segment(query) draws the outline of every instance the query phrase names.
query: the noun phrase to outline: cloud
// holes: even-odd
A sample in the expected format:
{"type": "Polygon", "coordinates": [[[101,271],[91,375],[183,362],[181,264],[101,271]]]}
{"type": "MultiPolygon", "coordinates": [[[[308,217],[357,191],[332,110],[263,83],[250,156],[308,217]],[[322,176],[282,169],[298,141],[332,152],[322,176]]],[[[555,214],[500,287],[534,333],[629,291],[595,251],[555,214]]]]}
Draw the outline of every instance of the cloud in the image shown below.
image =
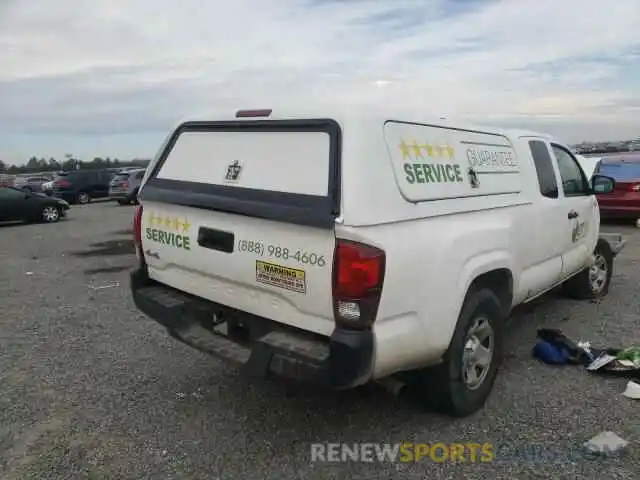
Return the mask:
{"type": "Polygon", "coordinates": [[[341,0],[237,0],[233,2],[146,0],[42,1],[32,0],[5,0],[0,7],[0,138],[9,154],[27,154],[28,148],[47,149],[44,139],[58,133],[68,139],[91,136],[114,138],[114,153],[137,155],[156,150],[152,140],[142,145],[121,141],[139,132],[159,141],[173,122],[194,110],[283,105],[304,109],[316,105],[369,102],[420,109],[427,116],[459,116],[478,122],[523,126],[537,125],[544,130],[563,133],[569,141],[602,136],[600,131],[616,137],[639,136],[637,125],[640,65],[640,6],[636,0],[618,0],[606,3],[601,0],[341,0]]]}

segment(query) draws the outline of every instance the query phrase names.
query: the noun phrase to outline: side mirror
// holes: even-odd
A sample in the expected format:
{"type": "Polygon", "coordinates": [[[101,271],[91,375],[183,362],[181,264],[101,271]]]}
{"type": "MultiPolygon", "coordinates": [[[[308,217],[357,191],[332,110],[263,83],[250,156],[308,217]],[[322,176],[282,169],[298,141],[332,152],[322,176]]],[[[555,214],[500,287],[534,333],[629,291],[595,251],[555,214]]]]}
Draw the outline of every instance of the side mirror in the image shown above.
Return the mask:
{"type": "Polygon", "coordinates": [[[614,178],[602,175],[594,174],[591,179],[591,187],[593,192],[597,194],[605,194],[610,193],[614,190],[616,182],[614,178]]]}

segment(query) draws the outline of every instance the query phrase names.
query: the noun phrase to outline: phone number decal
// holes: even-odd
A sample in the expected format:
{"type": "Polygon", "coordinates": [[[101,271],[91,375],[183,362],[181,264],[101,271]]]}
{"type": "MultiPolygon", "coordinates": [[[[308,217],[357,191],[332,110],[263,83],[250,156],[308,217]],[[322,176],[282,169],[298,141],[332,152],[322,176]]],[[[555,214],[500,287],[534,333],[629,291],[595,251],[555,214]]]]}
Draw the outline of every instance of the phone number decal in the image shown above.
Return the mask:
{"type": "Polygon", "coordinates": [[[286,260],[294,260],[300,264],[324,267],[327,263],[326,256],[298,249],[291,249],[277,245],[271,244],[266,244],[260,241],[239,240],[238,245],[238,250],[242,252],[252,253],[262,257],[272,258],[286,260]]]}

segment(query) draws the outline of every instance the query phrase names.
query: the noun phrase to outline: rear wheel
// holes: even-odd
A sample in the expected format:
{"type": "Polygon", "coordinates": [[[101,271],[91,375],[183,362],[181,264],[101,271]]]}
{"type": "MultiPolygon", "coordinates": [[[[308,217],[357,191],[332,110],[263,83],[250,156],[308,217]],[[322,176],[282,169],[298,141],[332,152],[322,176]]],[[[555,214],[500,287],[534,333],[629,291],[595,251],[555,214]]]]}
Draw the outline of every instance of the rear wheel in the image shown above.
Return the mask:
{"type": "Polygon", "coordinates": [[[116,201],[118,202],[117,203],[122,206],[130,204],[129,203],[129,201],[121,199],[116,201]]]}
{"type": "Polygon", "coordinates": [[[76,199],[79,204],[86,204],[90,203],[91,199],[90,195],[86,192],[79,192],[77,195],[76,199]]]}
{"type": "Polygon", "coordinates": [[[600,240],[598,243],[594,252],[594,263],[566,281],[562,286],[564,294],[569,297],[577,299],[593,299],[607,296],[613,271],[613,254],[609,245],[606,241],[600,240]]]}
{"type": "Polygon", "coordinates": [[[32,189],[30,187],[26,186],[22,188],[23,192],[26,194],[30,194],[32,193],[32,189]]]}
{"type": "Polygon", "coordinates": [[[60,211],[57,207],[53,206],[47,206],[42,209],[41,218],[43,222],[50,223],[54,223],[60,220],[60,211]]]}
{"type": "Polygon", "coordinates": [[[450,346],[441,364],[417,372],[415,388],[422,401],[439,411],[457,417],[463,417],[471,414],[482,408],[491,392],[502,359],[503,341],[503,310],[499,298],[491,290],[485,288],[469,292],[463,305],[450,346]]]}

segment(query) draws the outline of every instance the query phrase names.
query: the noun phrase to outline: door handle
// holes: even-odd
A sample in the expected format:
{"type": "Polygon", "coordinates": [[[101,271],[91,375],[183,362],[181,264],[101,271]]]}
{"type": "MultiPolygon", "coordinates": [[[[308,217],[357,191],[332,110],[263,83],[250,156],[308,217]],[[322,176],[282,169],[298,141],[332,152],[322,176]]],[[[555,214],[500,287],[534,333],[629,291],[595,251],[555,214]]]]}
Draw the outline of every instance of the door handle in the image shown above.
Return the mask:
{"type": "Polygon", "coordinates": [[[578,217],[579,215],[575,210],[571,210],[568,214],[568,219],[574,219],[578,217]]]}
{"type": "Polygon", "coordinates": [[[198,234],[198,244],[204,248],[220,251],[226,253],[233,253],[235,241],[234,233],[204,227],[200,227],[198,234]]]}

